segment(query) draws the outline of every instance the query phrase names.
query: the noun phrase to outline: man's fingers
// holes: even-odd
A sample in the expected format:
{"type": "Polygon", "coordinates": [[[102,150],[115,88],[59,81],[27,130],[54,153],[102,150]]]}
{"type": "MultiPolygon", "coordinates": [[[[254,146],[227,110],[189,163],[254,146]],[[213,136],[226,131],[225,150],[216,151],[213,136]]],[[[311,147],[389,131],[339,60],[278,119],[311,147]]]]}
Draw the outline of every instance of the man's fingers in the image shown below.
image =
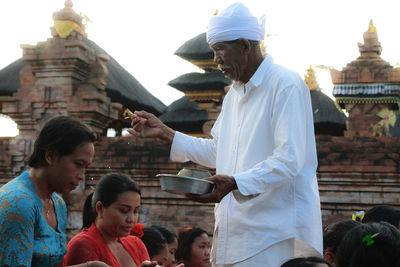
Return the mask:
{"type": "Polygon", "coordinates": [[[148,113],[148,112],[141,110],[143,111],[136,111],[134,112],[137,116],[147,119],[151,117],[152,116],[154,115],[152,113],[148,113]]]}
{"type": "Polygon", "coordinates": [[[203,203],[206,203],[215,202],[214,199],[215,197],[213,193],[206,194],[202,195],[194,194],[187,193],[189,194],[185,194],[185,197],[191,200],[203,203]]]}

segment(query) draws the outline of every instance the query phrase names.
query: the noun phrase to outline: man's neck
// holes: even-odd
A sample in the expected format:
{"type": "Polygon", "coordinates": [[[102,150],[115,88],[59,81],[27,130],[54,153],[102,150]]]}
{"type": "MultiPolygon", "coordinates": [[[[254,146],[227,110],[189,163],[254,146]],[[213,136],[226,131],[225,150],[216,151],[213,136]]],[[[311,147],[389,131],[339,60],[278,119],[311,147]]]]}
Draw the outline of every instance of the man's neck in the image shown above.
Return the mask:
{"type": "Polygon", "coordinates": [[[245,84],[250,80],[257,70],[261,64],[264,59],[264,56],[260,53],[258,53],[251,57],[250,57],[247,65],[246,72],[243,78],[241,78],[239,82],[243,84],[245,84]]]}

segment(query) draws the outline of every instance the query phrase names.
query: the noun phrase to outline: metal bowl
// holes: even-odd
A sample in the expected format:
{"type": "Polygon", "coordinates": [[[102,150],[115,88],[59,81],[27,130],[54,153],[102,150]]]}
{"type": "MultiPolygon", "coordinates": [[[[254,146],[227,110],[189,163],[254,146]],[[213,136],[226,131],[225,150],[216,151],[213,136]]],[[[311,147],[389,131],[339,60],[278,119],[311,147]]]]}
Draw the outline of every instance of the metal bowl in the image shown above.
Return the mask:
{"type": "Polygon", "coordinates": [[[177,194],[183,194],[187,193],[198,194],[205,194],[209,193],[213,190],[214,186],[214,182],[193,177],[182,176],[178,175],[166,174],[159,174],[156,176],[160,178],[161,190],[172,193],[177,194]]]}
{"type": "Polygon", "coordinates": [[[177,175],[180,176],[192,177],[201,179],[203,178],[210,177],[211,175],[211,173],[207,170],[203,169],[191,168],[184,168],[180,170],[177,175]]]}

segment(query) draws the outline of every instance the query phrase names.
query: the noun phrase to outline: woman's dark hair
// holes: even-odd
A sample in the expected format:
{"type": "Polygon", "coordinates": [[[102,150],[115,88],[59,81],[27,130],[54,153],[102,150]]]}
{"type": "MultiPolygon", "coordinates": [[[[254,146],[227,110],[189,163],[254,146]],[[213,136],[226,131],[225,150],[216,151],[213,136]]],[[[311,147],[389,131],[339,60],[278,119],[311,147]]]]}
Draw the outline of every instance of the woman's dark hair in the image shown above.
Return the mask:
{"type": "Polygon", "coordinates": [[[118,196],[123,193],[128,191],[132,191],[137,193],[141,195],[140,189],[137,183],[128,176],[124,174],[118,173],[110,173],[103,176],[100,180],[96,186],[93,197],[92,202],[92,208],[95,208],[96,202],[100,201],[104,207],[108,207],[117,200],[118,196]]]}
{"type": "Polygon", "coordinates": [[[352,229],[346,234],[338,248],[336,256],[338,267],[387,267],[400,266],[400,231],[392,225],[386,222],[381,222],[379,223],[372,223],[362,224],[352,229]]]}
{"type": "Polygon", "coordinates": [[[328,266],[331,267],[332,265],[324,259],[316,257],[306,257],[302,258],[296,258],[289,260],[280,266],[283,267],[312,267],[319,266],[316,264],[320,263],[324,263],[328,266]]]}
{"type": "Polygon", "coordinates": [[[208,235],[206,231],[200,228],[185,227],[179,230],[178,231],[178,248],[175,255],[177,260],[180,261],[186,261],[190,260],[191,254],[192,245],[195,239],[203,234],[207,234],[208,235]]]}
{"type": "Polygon", "coordinates": [[[286,261],[283,265],[282,263],[281,267],[314,267],[318,265],[319,263],[323,263],[330,267],[332,266],[330,263],[323,259],[318,257],[299,257],[301,258],[296,258],[286,261]]]}
{"type": "Polygon", "coordinates": [[[27,164],[31,167],[39,167],[46,166],[47,164],[45,156],[47,151],[54,151],[59,156],[70,155],[76,148],[79,145],[86,142],[95,142],[97,139],[96,134],[87,126],[77,119],[67,116],[57,116],[48,121],[41,130],[34,144],[34,150],[29,159],[27,164]]]}
{"type": "Polygon", "coordinates": [[[393,225],[397,228],[399,227],[400,219],[400,211],[396,209],[393,207],[386,205],[379,205],[373,207],[366,212],[364,217],[362,221],[364,223],[377,222],[384,221],[389,223],[393,225]]]}
{"type": "Polygon", "coordinates": [[[358,221],[348,220],[344,220],[346,221],[341,221],[331,224],[324,228],[323,235],[323,245],[324,253],[327,248],[330,248],[332,253],[336,253],[338,247],[341,241],[347,232],[357,226],[361,224],[362,223],[358,221]]]}
{"type": "Polygon", "coordinates": [[[168,244],[170,244],[174,242],[174,241],[178,239],[177,235],[166,228],[156,225],[154,225],[150,227],[158,230],[165,238],[168,244]]]}
{"type": "Polygon", "coordinates": [[[89,212],[95,212],[95,206],[98,201],[100,201],[104,207],[108,207],[117,200],[118,196],[123,193],[128,191],[132,191],[137,193],[141,195],[140,189],[137,183],[128,176],[124,174],[118,173],[111,173],[103,176],[98,183],[93,194],[91,202],[91,209],[86,209],[85,206],[90,204],[86,203],[91,200],[87,199],[84,207],[84,211],[83,218],[93,219],[90,221],[84,222],[84,227],[88,227],[94,220],[97,216],[97,213],[93,218],[89,212]]]}
{"type": "Polygon", "coordinates": [[[168,244],[166,239],[160,231],[155,228],[149,227],[151,228],[144,228],[143,230],[144,234],[141,238],[142,241],[145,245],[151,259],[152,259],[152,257],[160,253],[168,244]]]}
{"type": "Polygon", "coordinates": [[[82,215],[82,228],[89,228],[94,221],[97,215],[93,207],[92,206],[92,202],[93,192],[87,196],[87,197],[84,203],[82,215]]]}

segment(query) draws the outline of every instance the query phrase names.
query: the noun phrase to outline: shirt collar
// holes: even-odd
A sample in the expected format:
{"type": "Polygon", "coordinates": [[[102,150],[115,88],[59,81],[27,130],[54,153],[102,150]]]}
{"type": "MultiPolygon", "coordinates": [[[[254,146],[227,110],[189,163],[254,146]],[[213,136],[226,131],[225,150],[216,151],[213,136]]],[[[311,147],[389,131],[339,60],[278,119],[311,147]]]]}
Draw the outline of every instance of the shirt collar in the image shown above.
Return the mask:
{"type": "Polygon", "coordinates": [[[273,64],[273,58],[268,53],[260,65],[257,69],[256,71],[247,83],[243,85],[243,83],[237,82],[233,82],[232,87],[237,93],[241,96],[247,95],[249,91],[258,86],[262,83],[263,79],[268,75],[268,71],[269,69],[273,64]],[[246,88],[246,92],[244,91],[244,87],[246,88]]]}

